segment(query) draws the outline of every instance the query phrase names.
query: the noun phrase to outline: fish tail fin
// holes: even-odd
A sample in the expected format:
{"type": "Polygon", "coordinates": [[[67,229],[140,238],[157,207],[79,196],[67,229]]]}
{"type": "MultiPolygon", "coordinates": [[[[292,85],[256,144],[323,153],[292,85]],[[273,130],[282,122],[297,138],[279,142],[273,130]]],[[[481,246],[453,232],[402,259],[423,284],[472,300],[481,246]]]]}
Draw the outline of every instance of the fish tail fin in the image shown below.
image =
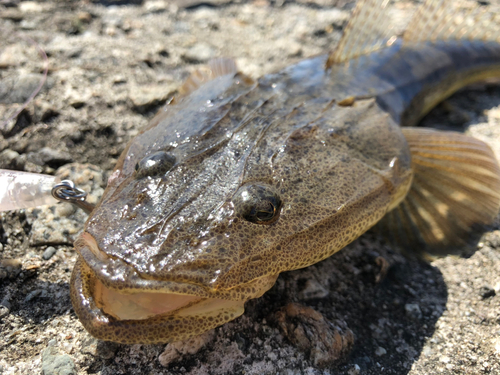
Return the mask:
{"type": "Polygon", "coordinates": [[[459,133],[409,127],[402,129],[411,151],[414,174],[411,187],[406,197],[401,204],[386,214],[376,227],[376,231],[384,235],[394,245],[405,253],[411,253],[427,259],[452,254],[467,256],[472,254],[476,249],[477,242],[484,231],[494,220],[500,208],[500,167],[491,149],[484,142],[459,133]]]}
{"type": "MultiPolygon", "coordinates": [[[[433,41],[458,40],[471,40],[494,41],[500,42],[500,13],[487,7],[474,5],[468,7],[465,2],[452,2],[448,0],[425,0],[412,17],[401,38],[404,44],[433,41]]],[[[326,63],[326,70],[336,64],[345,63],[351,60],[391,46],[400,36],[391,19],[389,0],[359,0],[352,16],[337,47],[329,56],[326,63]]]]}

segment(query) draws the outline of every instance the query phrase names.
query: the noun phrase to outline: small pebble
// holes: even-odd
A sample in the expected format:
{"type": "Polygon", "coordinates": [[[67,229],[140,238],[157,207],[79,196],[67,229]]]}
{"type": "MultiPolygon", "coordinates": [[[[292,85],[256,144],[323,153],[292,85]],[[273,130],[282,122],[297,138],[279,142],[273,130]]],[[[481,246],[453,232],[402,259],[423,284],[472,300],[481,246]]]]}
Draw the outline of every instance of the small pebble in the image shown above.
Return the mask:
{"type": "Polygon", "coordinates": [[[482,286],[479,291],[479,295],[483,298],[481,299],[486,299],[495,296],[496,294],[495,290],[489,286],[482,286]]]}
{"type": "Polygon", "coordinates": [[[206,62],[212,58],[215,57],[216,53],[213,48],[209,45],[205,43],[197,43],[186,52],[183,56],[184,60],[191,63],[201,63],[206,62]]]}
{"type": "Polygon", "coordinates": [[[44,251],[42,257],[44,260],[48,260],[56,253],[56,249],[54,247],[50,246],[44,251]]]}
{"type": "Polygon", "coordinates": [[[44,290],[40,289],[37,289],[31,292],[25,297],[24,302],[28,302],[39,296],[41,297],[45,297],[47,294],[48,293],[44,290]]]}
{"type": "Polygon", "coordinates": [[[0,306],[6,307],[6,308],[10,310],[11,306],[11,303],[9,301],[10,297],[11,296],[7,295],[0,301],[0,306]]]}
{"type": "Polygon", "coordinates": [[[22,262],[18,259],[0,259],[0,279],[11,278],[18,276],[21,271],[22,267],[22,262]]]}
{"type": "Polygon", "coordinates": [[[387,353],[386,349],[382,348],[384,347],[379,347],[375,350],[375,354],[378,356],[382,356],[386,354],[387,353]]]}
{"type": "Polygon", "coordinates": [[[317,281],[313,279],[308,279],[304,287],[299,293],[299,297],[302,299],[307,300],[327,297],[329,293],[329,290],[325,288],[317,281]]]}
{"type": "Polygon", "coordinates": [[[129,92],[129,98],[133,105],[134,110],[140,113],[144,113],[153,107],[157,106],[166,101],[171,94],[177,89],[177,85],[173,83],[165,85],[150,85],[146,87],[137,87],[129,92]]]}
{"type": "Polygon", "coordinates": [[[441,356],[439,359],[440,362],[444,363],[448,363],[450,362],[450,358],[447,356],[441,356]]]}
{"type": "Polygon", "coordinates": [[[0,153],[0,166],[1,164],[3,168],[11,168],[15,165],[15,161],[18,156],[19,158],[19,154],[15,151],[10,149],[6,149],[0,153]]]}
{"type": "Polygon", "coordinates": [[[24,1],[19,4],[19,10],[24,13],[28,13],[30,12],[37,13],[42,11],[43,9],[43,5],[38,3],[39,2],[31,1],[24,1]]]}
{"type": "Polygon", "coordinates": [[[0,87],[0,103],[7,104],[18,103],[22,103],[26,101],[30,96],[37,88],[40,83],[43,79],[43,75],[39,74],[24,74],[17,77],[10,77],[4,78],[0,87]]]}
{"type": "Polygon", "coordinates": [[[60,166],[68,163],[72,161],[72,156],[68,153],[64,151],[56,150],[52,149],[48,147],[43,147],[43,148],[33,153],[28,153],[28,159],[34,163],[38,165],[51,165],[60,166]]]}
{"type": "Polygon", "coordinates": [[[422,318],[422,313],[420,308],[418,304],[406,304],[405,307],[406,316],[411,319],[416,320],[418,320],[422,318]]]}
{"type": "Polygon", "coordinates": [[[348,375],[356,375],[360,374],[361,371],[360,366],[356,365],[358,364],[353,364],[355,365],[348,371],[348,375]]]}
{"type": "Polygon", "coordinates": [[[10,312],[9,308],[5,306],[1,305],[0,306],[0,319],[1,319],[8,315],[10,312]]]}

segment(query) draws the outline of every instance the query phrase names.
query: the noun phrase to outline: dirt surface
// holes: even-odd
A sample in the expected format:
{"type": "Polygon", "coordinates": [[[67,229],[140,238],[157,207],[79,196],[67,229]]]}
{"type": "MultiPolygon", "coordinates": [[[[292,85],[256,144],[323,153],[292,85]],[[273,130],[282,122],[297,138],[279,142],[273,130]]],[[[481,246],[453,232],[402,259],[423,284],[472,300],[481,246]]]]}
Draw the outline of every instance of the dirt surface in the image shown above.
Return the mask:
{"type": "MultiPolygon", "coordinates": [[[[0,214],[0,374],[283,374],[500,374],[500,227],[498,221],[480,243],[477,253],[468,259],[446,258],[428,264],[402,257],[367,234],[331,258],[305,269],[282,274],[273,288],[261,298],[247,303],[245,315],[190,342],[161,345],[120,345],[98,341],[87,334],[73,312],[69,297],[69,281],[76,254],[71,245],[87,216],[67,204],[0,214]],[[332,344],[340,349],[332,353],[332,344]]],[[[242,71],[256,78],[305,57],[331,49],[338,41],[354,4],[335,0],[274,1],[259,0],[249,3],[215,0],[201,4],[193,0],[173,2],[157,1],[32,1],[0,0],[0,123],[6,122],[0,137],[0,168],[49,173],[72,178],[79,186],[91,192],[90,201],[97,201],[120,151],[196,67],[216,56],[233,56],[242,71]],[[34,40],[48,55],[48,77],[43,89],[16,119],[8,120],[43,78],[44,60],[33,45],[34,40]]],[[[425,126],[446,127],[467,132],[489,143],[500,157],[500,85],[478,85],[449,99],[424,120],[425,126]]],[[[398,26],[404,25],[416,4],[398,1],[391,14],[398,26]]]]}

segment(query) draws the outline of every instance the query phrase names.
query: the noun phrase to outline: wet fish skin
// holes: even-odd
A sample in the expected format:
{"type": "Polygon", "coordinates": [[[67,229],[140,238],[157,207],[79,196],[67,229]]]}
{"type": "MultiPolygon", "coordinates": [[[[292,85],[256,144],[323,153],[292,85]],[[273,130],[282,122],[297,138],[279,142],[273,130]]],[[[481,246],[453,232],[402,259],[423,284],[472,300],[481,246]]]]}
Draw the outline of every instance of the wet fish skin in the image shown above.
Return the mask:
{"type": "MultiPolygon", "coordinates": [[[[243,314],[244,301],[258,297],[272,286],[280,272],[304,267],[324,259],[344,247],[392,211],[411,217],[400,226],[405,230],[422,230],[421,240],[432,248],[440,246],[440,240],[449,238],[449,228],[428,229],[430,208],[414,196],[425,196],[422,189],[415,189],[416,169],[425,176],[430,172],[415,168],[425,162],[413,156],[424,149],[427,158],[439,166],[431,170],[445,176],[430,190],[429,202],[450,210],[483,204],[466,222],[455,222],[458,228],[485,223],[499,211],[500,168],[486,145],[456,135],[438,135],[410,129],[402,131],[400,125],[412,125],[434,105],[462,85],[500,73],[500,45],[492,41],[394,41],[382,49],[366,51],[357,57],[346,52],[347,60],[342,62],[342,53],[313,57],[255,81],[235,71],[230,62],[212,67],[212,77],[206,81],[201,73],[188,90],[162,110],[145,130],[131,141],[121,156],[98,207],[90,214],[83,236],[74,245],[81,255],[72,276],[72,303],[83,324],[95,337],[124,343],[177,341],[203,332],[243,314]],[[453,148],[464,153],[474,148],[471,158],[480,169],[470,181],[465,177],[459,186],[459,202],[442,197],[441,191],[454,177],[446,175],[448,169],[459,168],[453,148]],[[157,160],[167,160],[167,168],[145,168],[152,155],[164,155],[157,160]],[[471,198],[478,188],[486,198],[471,198]],[[404,203],[413,197],[412,206],[404,203]]],[[[374,1],[364,1],[364,7],[380,6],[374,1]]],[[[442,241],[444,249],[455,244],[442,241]]]]}

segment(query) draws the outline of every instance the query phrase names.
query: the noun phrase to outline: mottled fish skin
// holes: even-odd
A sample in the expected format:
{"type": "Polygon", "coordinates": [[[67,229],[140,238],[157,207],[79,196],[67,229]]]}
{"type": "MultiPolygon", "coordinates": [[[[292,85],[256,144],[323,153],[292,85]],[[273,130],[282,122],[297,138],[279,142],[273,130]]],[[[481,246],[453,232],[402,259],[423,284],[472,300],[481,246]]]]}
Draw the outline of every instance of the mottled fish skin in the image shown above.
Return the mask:
{"type": "Polygon", "coordinates": [[[357,238],[403,200],[410,188],[413,176],[412,157],[400,125],[412,125],[435,104],[464,84],[499,73],[500,45],[494,42],[448,42],[394,43],[389,47],[344,64],[330,64],[328,55],[311,58],[255,81],[238,72],[221,75],[178,98],[164,108],[144,131],[130,142],[120,159],[99,204],[87,220],[83,237],[74,244],[81,255],[72,276],[72,299],[76,312],[88,331],[100,339],[126,343],[149,343],[181,340],[203,332],[241,315],[244,301],[260,296],[273,285],[280,272],[305,267],[328,257],[357,238]],[[189,302],[145,319],[121,318],[108,308],[96,293],[102,289],[113,291],[113,295],[141,293],[152,300],[168,295],[187,296],[189,302]],[[253,200],[260,202],[263,210],[251,213],[253,200]]]}

